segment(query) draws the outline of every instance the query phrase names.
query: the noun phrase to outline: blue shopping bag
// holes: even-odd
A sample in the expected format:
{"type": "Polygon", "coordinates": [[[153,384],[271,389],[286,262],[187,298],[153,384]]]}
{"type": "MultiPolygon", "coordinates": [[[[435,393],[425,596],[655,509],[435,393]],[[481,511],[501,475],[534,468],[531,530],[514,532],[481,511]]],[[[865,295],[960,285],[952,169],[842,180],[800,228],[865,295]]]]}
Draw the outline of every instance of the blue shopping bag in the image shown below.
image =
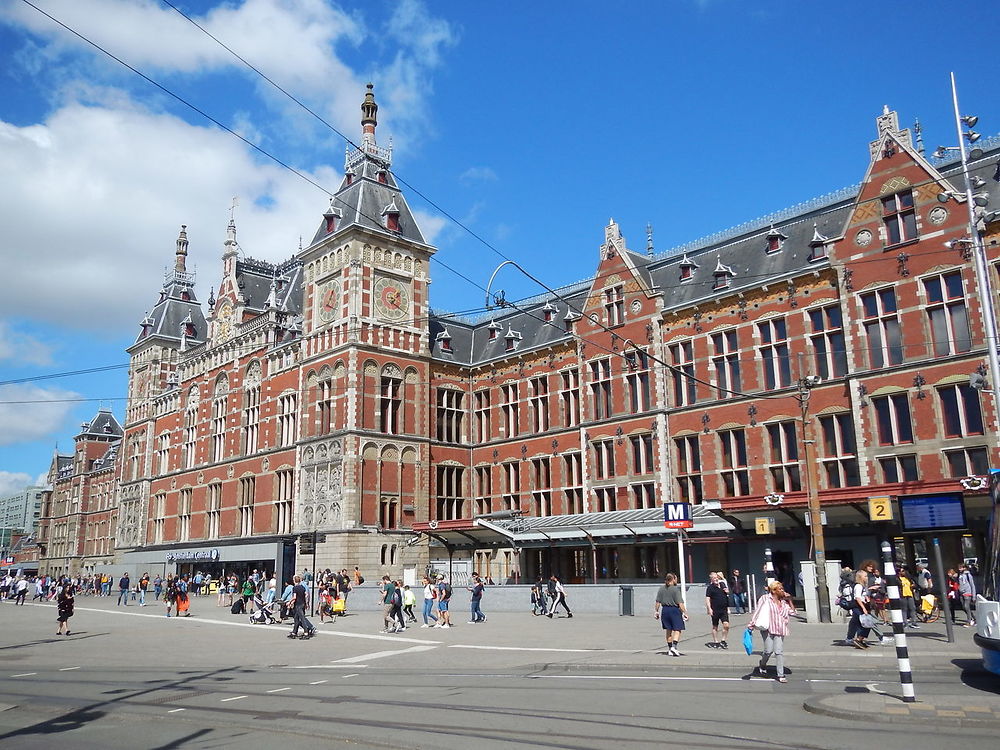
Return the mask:
{"type": "Polygon", "coordinates": [[[748,627],[744,632],[743,640],[743,644],[747,655],[752,655],[753,651],[753,645],[752,630],[748,627]]]}

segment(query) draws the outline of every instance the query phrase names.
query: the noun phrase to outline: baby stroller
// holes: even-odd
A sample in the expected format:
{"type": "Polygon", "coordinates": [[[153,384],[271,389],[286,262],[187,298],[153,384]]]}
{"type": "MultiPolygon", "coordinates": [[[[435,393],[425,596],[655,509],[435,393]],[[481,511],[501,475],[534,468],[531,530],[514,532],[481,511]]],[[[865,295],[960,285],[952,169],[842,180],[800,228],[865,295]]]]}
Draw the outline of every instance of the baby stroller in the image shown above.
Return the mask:
{"type": "Polygon", "coordinates": [[[253,624],[279,624],[278,620],[273,613],[270,605],[265,605],[263,598],[259,593],[254,598],[254,602],[255,612],[249,616],[249,622],[253,624]]]}

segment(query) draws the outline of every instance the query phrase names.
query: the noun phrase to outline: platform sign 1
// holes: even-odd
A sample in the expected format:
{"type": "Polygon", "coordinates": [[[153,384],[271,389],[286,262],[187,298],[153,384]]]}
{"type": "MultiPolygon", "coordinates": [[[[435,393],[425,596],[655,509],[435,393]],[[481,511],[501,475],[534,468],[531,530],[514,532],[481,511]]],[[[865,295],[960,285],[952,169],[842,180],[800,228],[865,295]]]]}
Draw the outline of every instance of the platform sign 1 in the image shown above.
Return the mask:
{"type": "Polygon", "coordinates": [[[676,502],[674,503],[665,503],[663,507],[664,513],[664,526],[669,529],[686,529],[693,528],[694,523],[691,517],[691,508],[690,504],[682,502],[676,502]]]}
{"type": "Polygon", "coordinates": [[[891,498],[886,496],[881,496],[877,497],[870,497],[868,501],[869,515],[871,521],[889,521],[893,520],[893,510],[891,498]]]}
{"type": "Polygon", "coordinates": [[[776,526],[774,517],[755,517],[755,530],[758,535],[770,535],[775,534],[776,526]]]}

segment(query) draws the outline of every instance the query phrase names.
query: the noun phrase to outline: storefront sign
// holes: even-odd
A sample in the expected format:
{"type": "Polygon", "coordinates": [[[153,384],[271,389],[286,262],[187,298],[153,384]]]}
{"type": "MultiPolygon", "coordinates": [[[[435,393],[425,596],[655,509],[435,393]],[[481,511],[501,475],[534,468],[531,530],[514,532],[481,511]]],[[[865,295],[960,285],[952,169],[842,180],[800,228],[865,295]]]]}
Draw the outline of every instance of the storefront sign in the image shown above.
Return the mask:
{"type": "Polygon", "coordinates": [[[693,528],[694,524],[691,518],[691,512],[689,503],[680,502],[675,503],[665,503],[663,507],[664,513],[664,526],[669,529],[684,529],[693,528]]]}
{"type": "Polygon", "coordinates": [[[213,549],[209,550],[189,550],[166,552],[166,562],[184,562],[205,561],[214,562],[220,560],[220,554],[218,549],[213,549]]]}

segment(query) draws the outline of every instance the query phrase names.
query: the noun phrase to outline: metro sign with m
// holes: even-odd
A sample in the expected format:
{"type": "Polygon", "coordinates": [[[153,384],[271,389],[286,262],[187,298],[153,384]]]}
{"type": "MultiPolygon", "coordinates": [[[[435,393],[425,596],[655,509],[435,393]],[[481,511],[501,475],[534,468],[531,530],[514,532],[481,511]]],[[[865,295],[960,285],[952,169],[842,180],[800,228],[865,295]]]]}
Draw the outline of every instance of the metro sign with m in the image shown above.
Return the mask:
{"type": "Polygon", "coordinates": [[[664,513],[664,526],[669,529],[685,529],[692,528],[694,524],[691,518],[691,508],[690,504],[682,502],[675,503],[666,503],[663,505],[664,513]]]}

